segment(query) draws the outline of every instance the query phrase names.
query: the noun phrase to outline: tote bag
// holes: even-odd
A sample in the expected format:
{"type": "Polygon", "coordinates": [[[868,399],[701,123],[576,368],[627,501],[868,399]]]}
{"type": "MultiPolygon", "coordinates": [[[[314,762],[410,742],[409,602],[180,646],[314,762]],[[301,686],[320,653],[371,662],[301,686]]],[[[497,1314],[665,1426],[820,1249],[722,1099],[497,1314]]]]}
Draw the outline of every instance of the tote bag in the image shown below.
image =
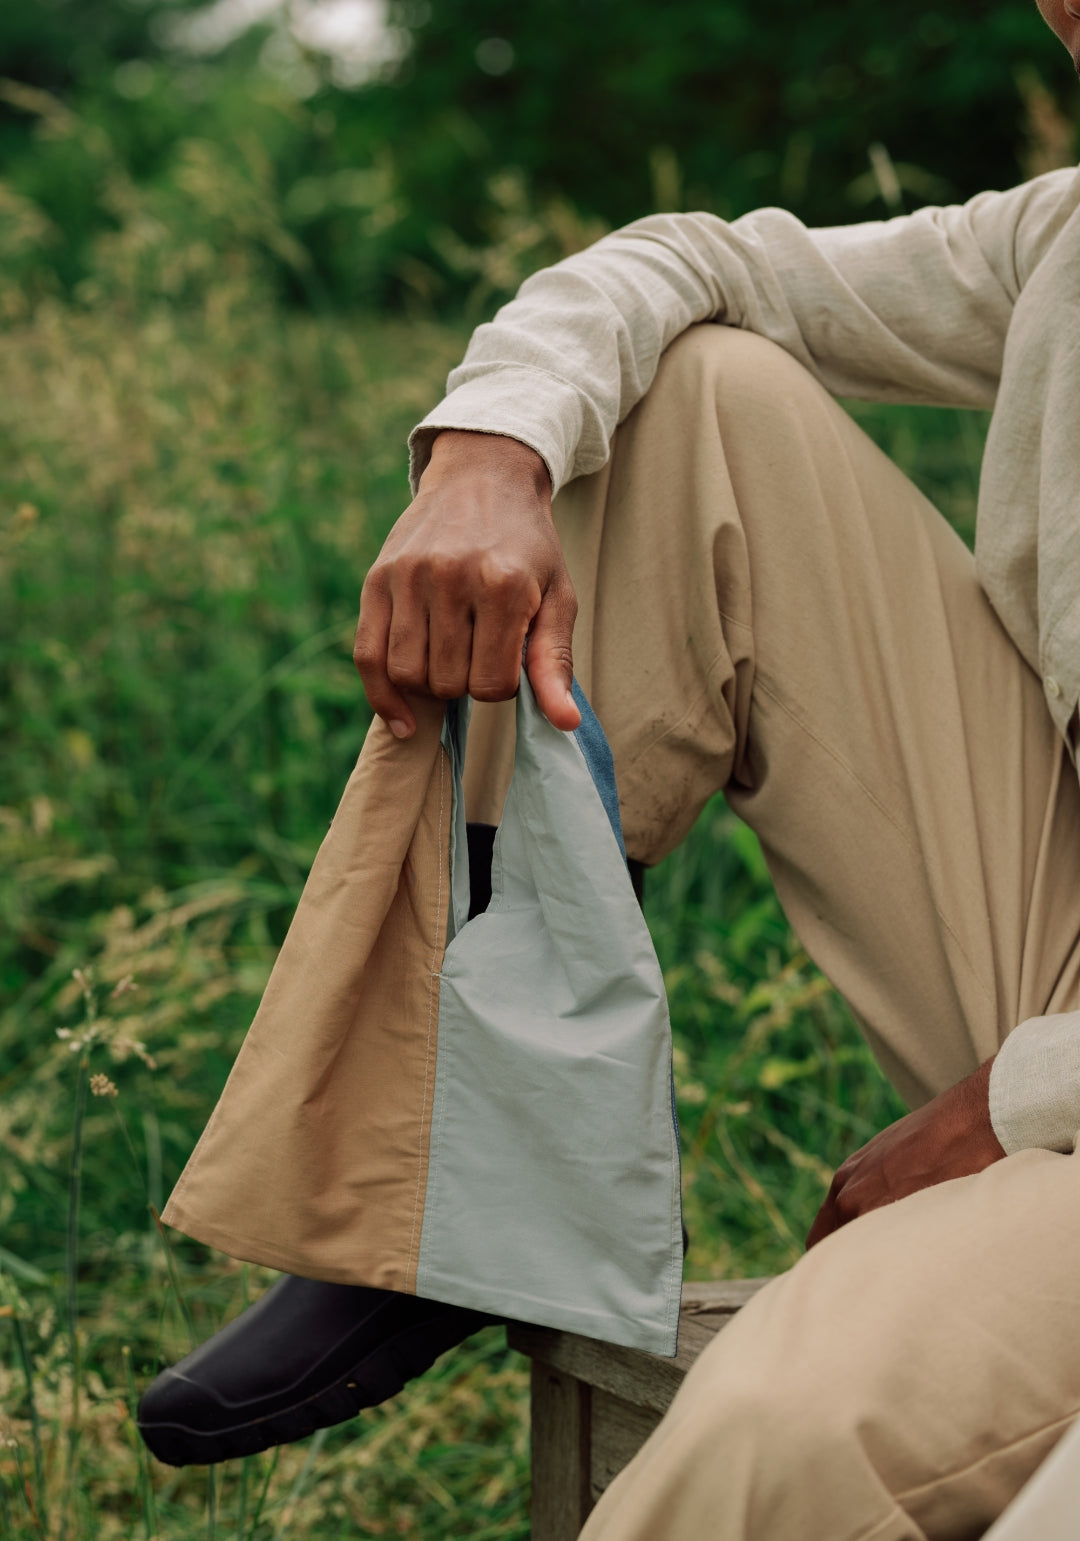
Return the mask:
{"type": "Polygon", "coordinates": [[[465,816],[461,785],[469,703],[418,702],[416,735],[400,743],[376,720],[315,863],[260,1006],[216,1109],[163,1214],[167,1223],[229,1254],[306,1277],[386,1288],[665,1354],[676,1353],[682,1256],[678,1136],[672,1092],[670,1027],[661,972],[625,866],[610,750],[580,690],[583,724],[573,735],[556,730],[541,714],[524,677],[518,698],[514,771],[493,852],[490,904],[472,919],[465,816]]]}

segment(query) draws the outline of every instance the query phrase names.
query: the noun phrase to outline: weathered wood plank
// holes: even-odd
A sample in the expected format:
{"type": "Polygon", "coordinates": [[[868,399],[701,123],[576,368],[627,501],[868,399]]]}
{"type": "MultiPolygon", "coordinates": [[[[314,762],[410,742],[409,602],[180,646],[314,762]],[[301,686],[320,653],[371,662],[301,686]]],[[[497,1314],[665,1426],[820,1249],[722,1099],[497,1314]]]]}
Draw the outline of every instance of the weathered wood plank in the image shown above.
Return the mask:
{"type": "Polygon", "coordinates": [[[651,1408],[643,1408],[601,1390],[594,1390],[591,1399],[590,1487],[592,1502],[596,1501],[614,1478],[633,1458],[659,1423],[661,1415],[651,1408]]]}
{"type": "Polygon", "coordinates": [[[507,1336],[511,1346],[594,1387],[636,1405],[662,1413],[666,1411],[689,1367],[715,1335],[767,1280],[750,1280],[693,1282],[684,1284],[677,1359],[669,1359],[568,1333],[518,1324],[511,1325],[507,1336]]]}
{"type": "Polygon", "coordinates": [[[731,1312],[746,1304],[764,1285],[770,1282],[769,1276],[749,1279],[684,1281],[682,1288],[682,1313],[701,1314],[716,1310],[731,1312]]]}
{"type": "Polygon", "coordinates": [[[590,1388],[572,1376],[535,1359],[531,1368],[532,1482],[531,1515],[532,1541],[576,1541],[592,1506],[590,1444],[590,1388]]]}

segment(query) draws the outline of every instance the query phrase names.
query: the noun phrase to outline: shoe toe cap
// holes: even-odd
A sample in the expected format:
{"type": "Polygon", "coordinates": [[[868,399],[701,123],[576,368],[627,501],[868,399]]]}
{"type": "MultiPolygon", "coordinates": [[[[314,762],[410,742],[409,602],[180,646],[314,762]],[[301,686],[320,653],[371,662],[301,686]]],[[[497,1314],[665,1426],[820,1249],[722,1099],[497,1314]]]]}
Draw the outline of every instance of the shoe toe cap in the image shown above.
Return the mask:
{"type": "Polygon", "coordinates": [[[140,1427],[162,1424],[186,1422],[192,1413],[201,1410],[207,1399],[199,1387],[176,1373],[174,1369],[167,1369],[158,1375],[142,1395],[138,1404],[136,1418],[140,1427]]]}
{"type": "Polygon", "coordinates": [[[139,1432],[148,1449],[159,1461],[175,1466],[204,1463],[215,1458],[205,1450],[207,1436],[221,1417],[222,1409],[204,1390],[170,1368],[157,1376],[140,1398],[136,1412],[136,1421],[139,1432]]]}

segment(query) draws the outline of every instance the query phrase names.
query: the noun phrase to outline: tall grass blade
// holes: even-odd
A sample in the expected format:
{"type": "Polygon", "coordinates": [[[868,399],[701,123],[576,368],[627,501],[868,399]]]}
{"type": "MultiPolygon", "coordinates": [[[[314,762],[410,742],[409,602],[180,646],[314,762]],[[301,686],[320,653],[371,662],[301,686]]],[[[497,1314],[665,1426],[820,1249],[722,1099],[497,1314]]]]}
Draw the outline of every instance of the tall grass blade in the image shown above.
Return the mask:
{"type": "MultiPolygon", "coordinates": [[[[197,1334],[181,1288],[169,1239],[152,1194],[153,1164],[152,1158],[150,1175],[143,1168],[126,1122],[115,1100],[111,1104],[134,1168],[147,1201],[147,1207],[162,1245],[170,1280],[192,1347],[197,1345],[197,1334]]],[[[153,1118],[153,1126],[158,1142],[158,1161],[160,1165],[160,1146],[156,1120],[153,1118]]]]}
{"type": "Polygon", "coordinates": [[[26,1387],[31,1431],[34,1471],[34,1480],[37,1510],[43,1521],[47,1518],[46,1512],[43,1450],[32,1359],[30,1353],[23,1321],[17,1314],[14,1319],[14,1325],[17,1349],[26,1387]]]}
{"type": "Polygon", "coordinates": [[[280,1447],[276,1447],[268,1464],[255,1508],[247,1541],[254,1541],[261,1518],[267,1495],[271,1482],[276,1470],[280,1455],[280,1447]]]}
{"type": "Polygon", "coordinates": [[[147,1455],[137,1428],[136,1414],[138,1399],[134,1376],[130,1345],[124,1344],[121,1350],[127,1388],[129,1413],[132,1421],[134,1444],[137,1464],[140,1504],[147,1541],[154,1541],[157,1529],[154,1494],[150,1476],[147,1455]]]}
{"type": "Polygon", "coordinates": [[[170,1281],[193,1349],[197,1344],[197,1333],[185,1298],[181,1289],[171,1245],[163,1223],[157,1210],[153,1205],[148,1205],[163,1246],[170,1281]]]}
{"type": "Polygon", "coordinates": [[[154,1111],[149,1109],[144,1112],[142,1120],[146,1153],[146,1186],[150,1203],[159,1213],[164,1206],[162,1146],[159,1121],[154,1111]]]}
{"type": "Polygon", "coordinates": [[[18,1486],[28,1513],[35,1536],[45,1537],[45,1531],[41,1515],[34,1501],[30,1482],[24,1470],[21,1449],[16,1442],[14,1449],[18,1478],[18,1486]]]}
{"type": "Polygon", "coordinates": [[[246,1457],[241,1460],[237,1500],[237,1522],[236,1531],[237,1541],[245,1541],[247,1519],[248,1497],[251,1457],[246,1457]]]}
{"type": "Polygon", "coordinates": [[[217,1475],[216,1470],[212,1465],[207,1472],[207,1541],[215,1541],[217,1530],[216,1524],[217,1518],[217,1475]]]}
{"type": "Polygon", "coordinates": [[[38,1269],[0,1245],[0,1268],[27,1282],[40,1285],[49,1283],[48,1276],[38,1269]]]}
{"type": "Polygon", "coordinates": [[[4,1521],[4,1534],[12,1537],[16,1535],[13,1518],[7,1492],[7,1482],[6,1477],[0,1475],[0,1517],[4,1521]]]}
{"type": "Polygon", "coordinates": [[[78,1237],[82,1166],[84,1118],[88,1086],[89,1048],[85,1046],[79,1056],[76,1089],[72,1152],[70,1169],[65,1268],[67,1324],[72,1377],[72,1408],[68,1433],[66,1466],[60,1504],[60,1525],[58,1541],[67,1541],[72,1503],[74,1498],[81,1432],[82,1365],[78,1326],[78,1237]]]}
{"type": "MultiPolygon", "coordinates": [[[[246,1528],[251,1457],[246,1457],[241,1460],[237,1502],[237,1525],[236,1529],[237,1541],[244,1541],[246,1528]]],[[[244,1262],[241,1269],[241,1293],[242,1309],[247,1309],[250,1297],[250,1271],[248,1263],[244,1262]]]]}
{"type": "Polygon", "coordinates": [[[308,1481],[311,1471],[330,1430],[324,1428],[318,1431],[313,1438],[304,1463],[294,1482],[283,1509],[279,1523],[274,1535],[274,1541],[281,1541],[284,1536],[308,1481]]]}

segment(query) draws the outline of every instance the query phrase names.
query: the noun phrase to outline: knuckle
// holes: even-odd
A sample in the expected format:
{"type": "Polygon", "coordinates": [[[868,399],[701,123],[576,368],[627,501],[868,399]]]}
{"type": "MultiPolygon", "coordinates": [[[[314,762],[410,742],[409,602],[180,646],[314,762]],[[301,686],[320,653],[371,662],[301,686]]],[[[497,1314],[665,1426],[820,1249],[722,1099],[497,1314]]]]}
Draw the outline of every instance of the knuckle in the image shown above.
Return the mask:
{"type": "Polygon", "coordinates": [[[385,558],[378,558],[369,569],[364,579],[361,590],[361,606],[375,598],[385,597],[389,592],[389,567],[385,558]]]}
{"type": "Polygon", "coordinates": [[[395,585],[411,591],[420,586],[433,565],[433,558],[422,552],[405,552],[395,559],[393,577],[395,585]]]}
{"type": "Polygon", "coordinates": [[[366,640],[357,642],[354,646],[352,655],[354,666],[361,675],[366,677],[381,672],[382,661],[381,650],[371,641],[366,640]]]}
{"type": "Polygon", "coordinates": [[[857,1194],[850,1189],[844,1189],[837,1196],[834,1207],[837,1216],[840,1223],[847,1223],[857,1217],[861,1212],[862,1207],[857,1194]]]}
{"type": "Polygon", "coordinates": [[[468,564],[458,553],[441,551],[430,553],[426,565],[426,576],[435,590],[444,592],[457,589],[465,583],[468,571],[468,564]]]}
{"type": "Polygon", "coordinates": [[[454,699],[464,694],[467,686],[468,665],[467,658],[462,658],[460,651],[449,640],[430,657],[427,673],[427,683],[431,693],[440,699],[454,699]]]}
{"type": "Polygon", "coordinates": [[[390,659],[387,665],[386,673],[390,683],[399,689],[421,690],[427,685],[424,670],[412,661],[390,659]]]}
{"type": "Polygon", "coordinates": [[[430,694],[439,700],[454,700],[466,694],[466,682],[446,675],[432,675],[427,683],[427,688],[430,694]]]}
{"type": "Polygon", "coordinates": [[[834,1208],[841,1191],[842,1186],[837,1177],[835,1175],[827,1190],[822,1206],[823,1209],[830,1209],[834,1208]]]}
{"type": "Polygon", "coordinates": [[[516,693],[519,681],[518,672],[509,670],[503,673],[488,673],[477,679],[470,680],[469,692],[476,700],[484,702],[497,702],[511,699],[516,693]]]}
{"type": "Polygon", "coordinates": [[[489,555],[480,560],[477,570],[477,577],[480,589],[488,595],[513,597],[525,592],[530,582],[528,574],[516,564],[497,556],[489,555]]]}

